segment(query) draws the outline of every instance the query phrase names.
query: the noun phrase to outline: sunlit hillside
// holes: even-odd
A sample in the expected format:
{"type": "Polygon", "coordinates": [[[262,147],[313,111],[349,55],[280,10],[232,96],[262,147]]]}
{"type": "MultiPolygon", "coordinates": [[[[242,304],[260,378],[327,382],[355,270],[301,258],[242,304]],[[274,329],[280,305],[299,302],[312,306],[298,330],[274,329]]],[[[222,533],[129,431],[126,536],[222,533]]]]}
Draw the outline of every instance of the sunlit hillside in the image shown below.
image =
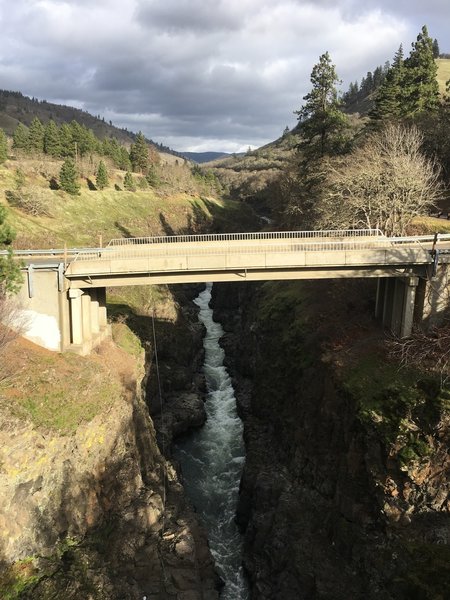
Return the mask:
{"type": "Polygon", "coordinates": [[[437,76],[440,88],[441,93],[445,93],[446,89],[446,82],[450,80],[450,59],[437,59],[438,70],[438,74],[437,76]]]}

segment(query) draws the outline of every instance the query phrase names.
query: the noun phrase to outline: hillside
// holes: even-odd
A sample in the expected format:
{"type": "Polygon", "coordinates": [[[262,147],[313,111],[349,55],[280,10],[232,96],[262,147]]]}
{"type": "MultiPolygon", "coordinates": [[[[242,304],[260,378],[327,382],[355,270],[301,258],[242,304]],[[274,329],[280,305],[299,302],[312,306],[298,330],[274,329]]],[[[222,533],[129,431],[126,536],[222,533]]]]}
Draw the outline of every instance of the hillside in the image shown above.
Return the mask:
{"type": "MultiPolygon", "coordinates": [[[[19,92],[0,90],[0,126],[8,135],[12,135],[19,122],[29,126],[36,116],[44,125],[51,119],[58,125],[75,121],[89,129],[100,139],[114,137],[123,144],[129,146],[135,140],[135,133],[113,125],[111,121],[107,122],[101,115],[94,116],[87,112],[77,108],[53,103],[28,97],[19,92]]],[[[148,141],[156,147],[159,151],[179,156],[179,153],[150,139],[148,141]]]]}
{"type": "Polygon", "coordinates": [[[446,84],[450,79],[450,59],[439,59],[436,61],[438,66],[438,72],[437,77],[441,93],[445,95],[446,89],[446,84]]]}

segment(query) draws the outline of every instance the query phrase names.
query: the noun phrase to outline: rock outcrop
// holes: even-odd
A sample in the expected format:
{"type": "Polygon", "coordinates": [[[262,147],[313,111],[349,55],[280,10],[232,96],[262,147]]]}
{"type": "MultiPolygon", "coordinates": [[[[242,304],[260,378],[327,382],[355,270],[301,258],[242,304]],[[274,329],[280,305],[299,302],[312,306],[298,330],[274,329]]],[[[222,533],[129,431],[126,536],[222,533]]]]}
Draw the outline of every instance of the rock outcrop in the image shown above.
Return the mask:
{"type": "MultiPolygon", "coordinates": [[[[187,501],[175,470],[158,449],[154,427],[140,389],[140,383],[143,373],[132,375],[128,371],[126,381],[122,378],[123,394],[93,418],[82,424],[71,434],[63,434],[40,427],[15,416],[3,402],[0,431],[0,590],[17,589],[17,598],[31,599],[64,598],[68,600],[106,599],[111,600],[173,599],[180,600],[213,600],[218,597],[218,580],[204,531],[187,501]]],[[[121,378],[124,365],[131,359],[111,343],[101,349],[105,363],[111,370],[111,378],[121,378]]],[[[184,404],[195,399],[198,409],[195,419],[189,414],[190,424],[199,425],[202,418],[201,401],[192,391],[181,395],[184,404]]],[[[181,423],[189,410],[183,412],[178,406],[171,424],[172,431],[176,432],[189,425],[181,423]]]]}
{"type": "Polygon", "coordinates": [[[241,415],[244,419],[247,456],[242,479],[237,519],[245,535],[244,565],[249,575],[254,600],[345,599],[443,598],[450,594],[450,579],[445,565],[450,556],[450,460],[448,452],[450,437],[448,399],[427,375],[411,377],[410,384],[401,381],[398,369],[393,368],[394,378],[389,379],[389,360],[378,371],[377,360],[384,361],[381,333],[371,324],[363,288],[347,284],[342,288],[318,282],[215,287],[215,310],[228,332],[223,346],[234,354],[229,366],[234,371],[241,415]],[[240,320],[237,329],[235,306],[239,294],[240,320]],[[233,305],[231,318],[226,310],[233,305]]]}

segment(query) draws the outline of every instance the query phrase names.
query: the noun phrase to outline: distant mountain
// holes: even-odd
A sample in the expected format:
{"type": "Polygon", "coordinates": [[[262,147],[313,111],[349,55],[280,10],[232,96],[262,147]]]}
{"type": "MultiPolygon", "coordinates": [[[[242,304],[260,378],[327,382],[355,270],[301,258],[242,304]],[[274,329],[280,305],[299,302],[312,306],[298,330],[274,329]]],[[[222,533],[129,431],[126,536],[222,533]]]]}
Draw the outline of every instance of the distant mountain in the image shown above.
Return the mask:
{"type": "Polygon", "coordinates": [[[181,156],[198,163],[204,163],[208,162],[222,158],[227,158],[225,157],[232,156],[228,153],[222,152],[179,152],[181,156]]]}

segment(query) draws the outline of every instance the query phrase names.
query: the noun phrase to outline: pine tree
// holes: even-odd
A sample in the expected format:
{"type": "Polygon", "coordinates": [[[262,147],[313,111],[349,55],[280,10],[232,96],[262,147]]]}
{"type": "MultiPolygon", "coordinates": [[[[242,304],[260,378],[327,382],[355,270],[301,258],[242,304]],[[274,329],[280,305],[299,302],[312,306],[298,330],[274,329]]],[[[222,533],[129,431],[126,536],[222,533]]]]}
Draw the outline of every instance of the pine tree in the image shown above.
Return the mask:
{"type": "Polygon", "coordinates": [[[434,39],[433,44],[433,55],[435,59],[440,57],[440,50],[438,40],[436,39],[434,39]]]}
{"type": "Polygon", "coordinates": [[[100,161],[97,172],[96,178],[96,182],[97,188],[101,190],[105,188],[108,184],[108,173],[104,162],[100,161]]]}
{"type": "Polygon", "coordinates": [[[318,156],[322,157],[336,149],[336,142],[339,146],[339,139],[347,125],[347,119],[340,109],[340,104],[336,86],[340,81],[336,73],[335,67],[331,62],[328,51],[319,58],[319,63],[314,66],[311,75],[312,90],[304,97],[305,103],[301,109],[296,113],[300,122],[299,129],[305,141],[299,145],[306,153],[313,157],[318,156]]]}
{"type": "Polygon", "coordinates": [[[132,192],[136,191],[136,189],[134,181],[132,175],[128,170],[125,175],[123,184],[125,190],[132,191],[132,192]]]}
{"type": "Polygon", "coordinates": [[[403,52],[403,47],[401,44],[394,57],[392,64],[387,73],[382,84],[378,89],[375,100],[375,106],[370,114],[371,118],[378,120],[399,118],[403,114],[404,94],[404,84],[405,72],[403,52]]]}
{"type": "Polygon", "coordinates": [[[60,155],[63,157],[75,157],[75,144],[73,139],[71,127],[67,124],[63,124],[59,129],[60,151],[60,155]]]}
{"type": "Polygon", "coordinates": [[[49,120],[45,127],[44,134],[44,152],[49,155],[53,157],[59,157],[61,153],[61,147],[60,136],[59,131],[57,126],[53,120],[49,120]]]}
{"type": "Polygon", "coordinates": [[[71,158],[67,158],[64,162],[61,168],[59,176],[59,181],[61,189],[72,195],[77,195],[80,190],[80,186],[78,182],[78,175],[75,163],[71,158]]]}
{"type": "Polygon", "coordinates": [[[124,146],[120,146],[120,161],[118,165],[118,166],[121,170],[128,171],[132,168],[130,159],[129,154],[127,150],[124,146]]]}
{"type": "Polygon", "coordinates": [[[147,172],[149,160],[149,155],[147,143],[143,134],[140,132],[136,135],[135,143],[131,145],[130,152],[130,158],[132,166],[134,171],[140,172],[145,174],[147,172]]]}
{"type": "Polygon", "coordinates": [[[13,149],[19,149],[26,150],[28,147],[28,129],[21,123],[19,123],[16,128],[13,134],[13,149]]]}
{"type": "Polygon", "coordinates": [[[8,149],[7,138],[5,133],[2,128],[1,130],[0,128],[0,164],[6,161],[8,157],[8,149]]]}
{"type": "Polygon", "coordinates": [[[39,118],[35,117],[32,121],[28,131],[28,146],[27,148],[30,153],[42,153],[44,150],[44,127],[42,123],[39,118]]]}
{"type": "Polygon", "coordinates": [[[406,74],[405,84],[406,96],[406,100],[404,106],[404,115],[409,117],[417,115],[424,112],[437,112],[440,103],[439,88],[437,77],[437,65],[434,58],[433,51],[433,42],[428,33],[427,27],[423,26],[421,32],[417,37],[417,41],[412,44],[412,50],[409,57],[405,60],[406,74]]]}

